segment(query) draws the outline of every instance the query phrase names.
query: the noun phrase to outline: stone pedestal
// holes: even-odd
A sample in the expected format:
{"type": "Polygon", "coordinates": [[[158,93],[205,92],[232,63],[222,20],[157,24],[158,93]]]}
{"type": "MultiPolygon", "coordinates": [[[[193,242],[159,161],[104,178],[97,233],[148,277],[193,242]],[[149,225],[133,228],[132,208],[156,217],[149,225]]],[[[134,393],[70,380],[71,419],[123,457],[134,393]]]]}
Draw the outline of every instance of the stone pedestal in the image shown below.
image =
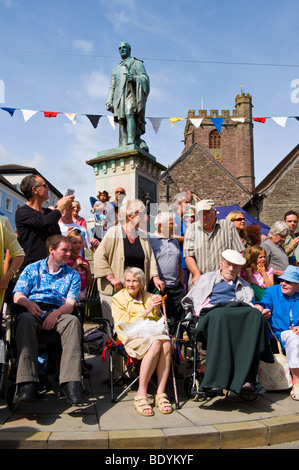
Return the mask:
{"type": "Polygon", "coordinates": [[[123,187],[126,191],[127,199],[140,199],[145,203],[153,203],[158,202],[159,195],[158,192],[158,182],[160,177],[161,171],[165,171],[166,167],[158,163],[155,157],[146,151],[137,146],[132,144],[127,146],[119,147],[98,152],[97,157],[86,162],[89,165],[93,167],[96,180],[95,197],[99,191],[107,190],[113,201],[114,193],[117,187],[123,187]]]}

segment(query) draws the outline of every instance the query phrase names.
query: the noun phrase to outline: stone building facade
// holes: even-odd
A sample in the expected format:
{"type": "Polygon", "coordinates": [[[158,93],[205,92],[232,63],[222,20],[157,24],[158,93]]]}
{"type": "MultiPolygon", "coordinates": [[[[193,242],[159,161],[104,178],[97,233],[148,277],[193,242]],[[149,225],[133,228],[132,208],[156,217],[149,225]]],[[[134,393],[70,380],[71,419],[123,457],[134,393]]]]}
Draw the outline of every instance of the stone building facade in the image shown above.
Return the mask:
{"type": "Polygon", "coordinates": [[[252,101],[249,94],[242,93],[235,98],[235,108],[232,113],[224,110],[220,113],[215,110],[211,110],[209,115],[206,110],[199,110],[197,115],[195,111],[189,110],[184,133],[184,147],[182,155],[175,161],[161,177],[159,188],[159,200],[164,202],[167,198],[166,184],[170,177],[172,182],[168,185],[169,200],[179,192],[190,190],[198,199],[212,198],[218,206],[222,206],[234,204],[238,204],[242,206],[251,199],[251,193],[254,188],[254,165],[253,144],[252,101]],[[216,129],[212,118],[220,118],[222,123],[220,132],[216,129]],[[198,128],[191,119],[202,118],[201,124],[198,128]]]}
{"type": "Polygon", "coordinates": [[[243,208],[256,218],[258,216],[261,221],[270,226],[277,220],[283,220],[285,213],[290,210],[294,210],[299,213],[298,189],[299,173],[299,143],[259,184],[253,191],[252,195],[251,204],[247,203],[243,208]]]}
{"type": "Polygon", "coordinates": [[[184,133],[184,139],[185,145],[183,154],[197,142],[205,149],[237,179],[241,182],[244,187],[250,191],[255,187],[254,174],[253,129],[252,118],[252,97],[248,94],[243,93],[235,97],[235,108],[231,114],[228,110],[224,110],[220,113],[216,110],[211,110],[209,114],[204,110],[199,110],[197,115],[194,110],[189,110],[184,133]],[[223,119],[222,127],[220,133],[216,128],[211,118],[223,119]],[[190,119],[203,118],[201,125],[197,128],[190,119]]]}
{"type": "MultiPolygon", "coordinates": [[[[169,167],[168,172],[173,182],[169,186],[169,202],[177,193],[189,190],[199,199],[213,199],[216,205],[219,206],[238,204],[242,207],[251,197],[251,193],[233,176],[207,151],[199,144],[195,143],[178,159],[169,167]]],[[[166,202],[166,176],[165,173],[160,182],[160,202],[166,202]]]]}

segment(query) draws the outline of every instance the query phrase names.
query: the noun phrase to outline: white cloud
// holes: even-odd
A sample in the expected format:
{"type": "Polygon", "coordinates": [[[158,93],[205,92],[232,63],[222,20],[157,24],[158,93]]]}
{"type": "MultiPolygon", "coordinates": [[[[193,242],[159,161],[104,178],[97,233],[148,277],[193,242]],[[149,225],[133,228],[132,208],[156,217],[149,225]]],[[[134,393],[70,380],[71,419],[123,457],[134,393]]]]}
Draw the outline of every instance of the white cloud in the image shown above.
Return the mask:
{"type": "Polygon", "coordinates": [[[93,41],[88,41],[84,39],[75,39],[73,43],[75,48],[86,54],[88,54],[92,52],[93,50],[93,41]]]}
{"type": "Polygon", "coordinates": [[[99,71],[93,71],[87,75],[87,74],[82,76],[83,87],[86,92],[90,98],[95,99],[99,99],[108,97],[108,92],[110,84],[110,76],[106,75],[99,71]]]}

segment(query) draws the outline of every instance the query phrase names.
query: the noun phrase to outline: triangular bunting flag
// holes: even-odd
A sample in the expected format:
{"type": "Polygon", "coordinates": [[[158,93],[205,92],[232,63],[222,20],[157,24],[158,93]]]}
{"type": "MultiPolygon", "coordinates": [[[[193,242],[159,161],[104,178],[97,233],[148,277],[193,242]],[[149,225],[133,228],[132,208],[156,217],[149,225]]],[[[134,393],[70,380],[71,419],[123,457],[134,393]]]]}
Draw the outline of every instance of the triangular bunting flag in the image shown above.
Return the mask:
{"type": "Polygon", "coordinates": [[[151,123],[155,133],[157,134],[158,131],[160,126],[163,119],[164,118],[156,118],[148,117],[148,119],[149,119],[151,123]]]}
{"type": "Polygon", "coordinates": [[[98,123],[100,119],[103,116],[101,115],[86,115],[92,124],[94,128],[97,128],[98,123]]]}
{"type": "Polygon", "coordinates": [[[189,117],[189,119],[193,125],[197,128],[199,128],[204,118],[192,118],[190,119],[189,117]]]}
{"type": "Polygon", "coordinates": [[[111,125],[114,130],[116,129],[116,124],[114,120],[114,117],[112,116],[107,116],[107,118],[109,121],[111,125]]]}
{"type": "Polygon", "coordinates": [[[295,119],[299,121],[299,116],[296,117],[295,115],[295,119]]]}
{"type": "Polygon", "coordinates": [[[279,125],[283,127],[285,127],[287,119],[289,118],[285,117],[272,117],[273,120],[279,125]]]}
{"type": "Polygon", "coordinates": [[[77,114],[75,113],[65,113],[65,116],[69,118],[74,125],[76,124],[76,118],[77,114]]]}
{"type": "Polygon", "coordinates": [[[170,122],[172,123],[171,126],[173,126],[175,122],[176,122],[186,119],[184,118],[179,118],[175,117],[173,118],[169,118],[170,122]]]}
{"type": "Polygon", "coordinates": [[[3,109],[3,110],[8,112],[12,117],[14,113],[14,111],[17,109],[15,108],[9,108],[4,107],[0,108],[3,109]]]}
{"type": "Polygon", "coordinates": [[[231,120],[235,122],[239,122],[244,123],[246,119],[245,117],[241,118],[231,118],[231,120]]]}
{"type": "Polygon", "coordinates": [[[266,118],[265,117],[263,118],[252,118],[253,120],[254,121],[262,123],[265,123],[266,122],[266,118]]]}
{"type": "Polygon", "coordinates": [[[21,111],[23,115],[24,121],[26,122],[34,115],[39,111],[29,110],[21,109],[21,111]]]}
{"type": "Polygon", "coordinates": [[[59,113],[60,112],[50,112],[44,111],[44,116],[48,118],[56,117],[59,113]]]}
{"type": "Polygon", "coordinates": [[[212,121],[214,125],[218,131],[220,134],[221,132],[221,130],[224,118],[211,118],[212,121]]]}

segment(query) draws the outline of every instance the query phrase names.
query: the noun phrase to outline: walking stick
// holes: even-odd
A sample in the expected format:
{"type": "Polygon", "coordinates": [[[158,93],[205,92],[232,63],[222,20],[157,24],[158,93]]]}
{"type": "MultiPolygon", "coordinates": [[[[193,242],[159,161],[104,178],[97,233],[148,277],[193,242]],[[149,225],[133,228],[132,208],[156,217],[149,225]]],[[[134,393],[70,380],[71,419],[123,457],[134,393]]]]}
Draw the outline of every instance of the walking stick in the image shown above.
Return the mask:
{"type": "MultiPolygon", "coordinates": [[[[178,399],[176,382],[174,369],[173,358],[172,356],[171,363],[172,370],[173,386],[174,391],[176,406],[176,408],[179,409],[179,404],[178,399]]],[[[167,315],[166,310],[166,301],[167,295],[164,295],[162,298],[162,305],[164,318],[167,332],[167,333],[170,337],[169,331],[167,315]]]]}

